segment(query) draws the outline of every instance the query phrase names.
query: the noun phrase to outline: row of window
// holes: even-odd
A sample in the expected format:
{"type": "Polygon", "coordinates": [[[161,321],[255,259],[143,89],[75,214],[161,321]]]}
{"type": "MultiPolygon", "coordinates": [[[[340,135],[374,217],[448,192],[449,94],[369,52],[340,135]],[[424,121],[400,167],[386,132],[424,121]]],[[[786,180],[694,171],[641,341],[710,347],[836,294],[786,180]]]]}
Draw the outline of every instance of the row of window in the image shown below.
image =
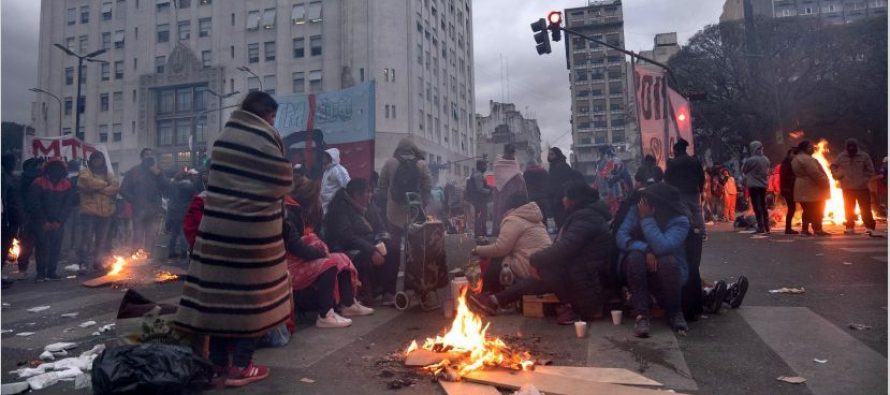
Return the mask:
{"type": "MultiPolygon", "coordinates": [[[[578,140],[579,144],[605,144],[609,143],[608,138],[609,133],[606,131],[593,131],[593,140],[589,137],[580,137],[578,140]]],[[[623,129],[611,130],[611,144],[622,144],[627,142],[625,132],[623,129]]],[[[588,133],[584,133],[580,135],[583,136],[588,133]]]]}
{"type": "Polygon", "coordinates": [[[113,143],[122,141],[122,124],[118,123],[115,123],[110,125],[107,124],[103,125],[99,125],[98,132],[99,142],[105,143],[109,141],[109,130],[111,133],[113,143]]]}
{"type": "Polygon", "coordinates": [[[206,116],[191,116],[187,117],[181,117],[157,120],[155,125],[157,146],[161,147],[170,146],[179,146],[188,145],[190,139],[193,135],[193,141],[195,145],[200,145],[206,142],[206,135],[207,123],[206,116]]]}
{"type": "MultiPolygon", "coordinates": [[[[291,20],[293,24],[317,23],[322,21],[322,1],[314,1],[308,3],[308,15],[307,12],[307,5],[303,3],[292,5],[291,20]]],[[[248,11],[246,21],[246,30],[274,29],[276,24],[277,8],[268,8],[261,11],[257,10],[248,11]]]]}
{"type": "MultiPolygon", "coordinates": [[[[272,62],[276,61],[277,53],[276,41],[268,41],[263,43],[263,57],[264,61],[272,62]]],[[[318,56],[322,55],[322,35],[314,35],[309,38],[310,56],[318,56]]],[[[250,43],[247,47],[247,51],[248,63],[258,63],[260,60],[260,43],[250,43]]],[[[305,58],[305,38],[293,38],[293,58],[305,58]]]]}
{"type": "MultiPolygon", "coordinates": [[[[90,20],[90,5],[83,5],[78,8],[72,7],[67,9],[66,20],[68,25],[75,25],[78,20],[78,15],[81,24],[87,24],[90,20]]],[[[101,21],[111,21],[113,13],[113,6],[111,1],[106,1],[101,4],[100,13],[100,17],[101,21]]],[[[169,0],[157,0],[156,6],[157,12],[164,12],[169,11],[171,3],[169,0]]],[[[192,2],[189,0],[177,0],[177,7],[181,9],[190,7],[192,2]]],[[[200,0],[196,2],[201,5],[207,5],[212,3],[212,0],[200,0]]],[[[135,5],[138,10],[139,7],[139,0],[135,0],[135,5]]],[[[119,5],[127,0],[116,0],[119,5]]]]}
{"type": "MultiPolygon", "coordinates": [[[[599,100],[595,100],[591,103],[586,100],[576,100],[575,105],[575,109],[580,113],[585,114],[590,112],[597,113],[605,113],[607,108],[605,100],[601,99],[599,100]]],[[[624,111],[624,105],[622,99],[613,98],[608,106],[608,110],[613,113],[617,112],[619,113],[624,111]]]]}

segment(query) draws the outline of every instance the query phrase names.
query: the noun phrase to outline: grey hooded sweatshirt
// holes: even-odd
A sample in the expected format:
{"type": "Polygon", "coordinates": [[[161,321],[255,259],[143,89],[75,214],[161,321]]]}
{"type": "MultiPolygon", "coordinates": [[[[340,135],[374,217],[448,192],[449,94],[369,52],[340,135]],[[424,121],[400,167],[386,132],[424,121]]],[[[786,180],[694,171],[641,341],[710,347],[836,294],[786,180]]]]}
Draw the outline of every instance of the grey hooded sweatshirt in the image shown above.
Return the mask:
{"type": "Polygon", "coordinates": [[[770,162],[768,158],[763,155],[763,146],[761,142],[755,140],[750,143],[749,147],[752,155],[743,162],[742,171],[745,177],[746,186],[749,188],[766,188],[768,185],[768,179],[770,172],[770,162]]]}

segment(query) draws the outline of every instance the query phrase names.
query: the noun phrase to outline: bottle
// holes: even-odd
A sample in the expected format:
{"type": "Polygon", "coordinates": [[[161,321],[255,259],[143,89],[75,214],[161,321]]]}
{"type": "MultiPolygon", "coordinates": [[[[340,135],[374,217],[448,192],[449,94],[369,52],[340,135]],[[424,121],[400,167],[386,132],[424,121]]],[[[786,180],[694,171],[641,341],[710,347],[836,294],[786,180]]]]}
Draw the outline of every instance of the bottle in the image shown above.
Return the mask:
{"type": "Polygon", "coordinates": [[[515,280],[515,276],[513,272],[508,263],[504,262],[501,269],[499,279],[501,286],[507,287],[513,284],[515,280]]]}

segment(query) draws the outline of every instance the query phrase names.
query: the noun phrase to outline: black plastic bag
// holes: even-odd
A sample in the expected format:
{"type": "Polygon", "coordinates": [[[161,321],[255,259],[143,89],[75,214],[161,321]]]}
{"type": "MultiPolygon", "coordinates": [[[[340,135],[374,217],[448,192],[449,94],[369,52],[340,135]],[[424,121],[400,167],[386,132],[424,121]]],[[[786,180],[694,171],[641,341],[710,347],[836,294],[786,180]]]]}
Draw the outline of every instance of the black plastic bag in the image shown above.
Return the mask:
{"type": "Polygon", "coordinates": [[[92,382],[94,394],[190,394],[202,391],[213,377],[213,365],[197,356],[190,348],[181,346],[160,344],[143,344],[141,345],[129,345],[108,349],[94,361],[92,369],[92,382]]]}

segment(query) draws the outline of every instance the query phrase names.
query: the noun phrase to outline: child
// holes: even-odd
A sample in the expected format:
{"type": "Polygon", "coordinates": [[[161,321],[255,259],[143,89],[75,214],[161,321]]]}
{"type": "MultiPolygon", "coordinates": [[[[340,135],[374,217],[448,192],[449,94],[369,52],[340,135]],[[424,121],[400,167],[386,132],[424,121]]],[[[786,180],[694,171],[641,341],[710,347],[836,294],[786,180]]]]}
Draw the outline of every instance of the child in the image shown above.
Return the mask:
{"type": "Polygon", "coordinates": [[[726,180],[724,188],[724,216],[727,221],[734,221],[735,217],[736,203],[738,191],[734,177],[730,174],[728,170],[724,170],[723,175],[726,180]]]}

